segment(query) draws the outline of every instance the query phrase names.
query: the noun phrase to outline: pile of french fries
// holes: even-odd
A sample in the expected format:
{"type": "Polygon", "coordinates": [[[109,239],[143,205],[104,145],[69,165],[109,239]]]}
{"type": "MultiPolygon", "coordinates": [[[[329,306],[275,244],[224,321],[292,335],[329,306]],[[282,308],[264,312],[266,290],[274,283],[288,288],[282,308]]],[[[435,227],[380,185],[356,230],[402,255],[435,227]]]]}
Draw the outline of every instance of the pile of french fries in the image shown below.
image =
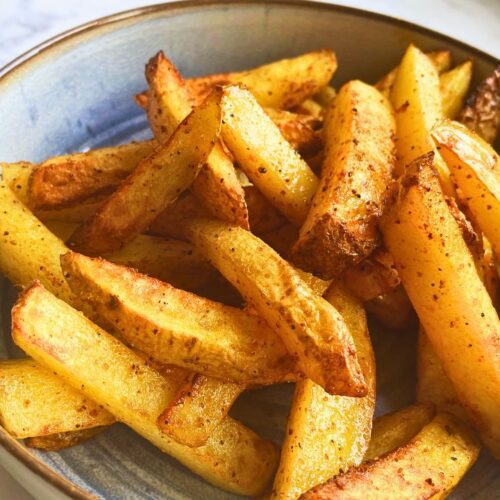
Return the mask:
{"type": "Polygon", "coordinates": [[[499,129],[500,69],[484,81],[465,103],[473,73],[471,60],[450,69],[450,52],[424,53],[411,44],[397,67],[373,86],[354,79],[335,91],[329,84],[338,64],[333,51],[324,49],[246,71],[185,79],[161,51],[146,64],[147,90],[134,98],[147,115],[154,139],[52,158],[38,165],[27,162],[3,164],[0,191],[0,272],[23,290],[12,310],[12,338],[28,358],[0,362],[0,421],[5,430],[30,446],[52,451],[81,443],[120,421],[214,485],[236,494],[277,498],[445,498],[475,462],[481,446],[500,459],[500,339],[498,265],[495,257],[500,254],[500,163],[492,145],[499,129]],[[388,328],[405,330],[419,323],[417,400],[414,405],[375,419],[375,360],[367,324],[367,312],[388,328]],[[227,414],[242,391],[284,382],[296,383],[282,450],[227,414]]]}

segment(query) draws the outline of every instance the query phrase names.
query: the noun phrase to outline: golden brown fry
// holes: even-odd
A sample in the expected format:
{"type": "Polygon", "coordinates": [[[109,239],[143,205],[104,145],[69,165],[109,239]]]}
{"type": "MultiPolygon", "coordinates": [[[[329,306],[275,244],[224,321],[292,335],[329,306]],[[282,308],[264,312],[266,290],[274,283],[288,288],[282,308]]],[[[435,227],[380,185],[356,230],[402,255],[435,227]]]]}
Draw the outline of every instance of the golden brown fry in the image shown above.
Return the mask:
{"type": "Polygon", "coordinates": [[[28,191],[29,206],[35,210],[52,210],[73,206],[94,196],[112,192],[119,184],[124,179],[131,173],[141,160],[150,155],[158,144],[154,140],[92,150],[88,152],[71,154],[52,158],[35,167],[29,178],[28,191]]]}
{"type": "Polygon", "coordinates": [[[344,318],[353,336],[363,373],[368,386],[368,395],[362,398],[353,398],[329,395],[319,386],[310,380],[301,381],[297,383],[283,443],[280,465],[274,483],[271,498],[296,498],[301,494],[351,466],[359,465],[362,461],[370,439],[373,414],[375,405],[375,361],[370,341],[366,318],[362,305],[341,282],[336,282],[329,291],[325,298],[334,305],[344,318]]]}
{"type": "Polygon", "coordinates": [[[107,426],[103,427],[96,427],[84,430],[60,433],[44,436],[30,437],[25,439],[24,442],[27,447],[34,448],[46,451],[57,451],[78,445],[85,442],[99,434],[107,428],[107,426]]]}
{"type": "Polygon", "coordinates": [[[323,106],[310,97],[302,102],[298,105],[291,109],[296,113],[307,115],[319,120],[323,119],[324,111],[323,106]]]}
{"type": "Polygon", "coordinates": [[[500,66],[497,66],[493,72],[481,82],[472,95],[467,101],[465,106],[457,119],[474,132],[475,132],[487,142],[493,144],[498,136],[498,131],[500,127],[500,66]]]}
{"type": "Polygon", "coordinates": [[[110,425],[116,420],[104,407],[95,403],[79,391],[69,386],[61,379],[32,359],[0,361],[0,423],[12,436],[18,439],[52,435],[58,433],[66,433],[110,425]]]}
{"type": "Polygon", "coordinates": [[[336,92],[334,88],[330,86],[325,86],[316,93],[312,98],[317,102],[324,108],[330,107],[331,101],[336,97],[336,92]]]}
{"type": "MultiPolygon", "coordinates": [[[[173,64],[160,52],[147,63],[145,72],[149,87],[147,112],[150,125],[157,139],[163,142],[171,136],[182,121],[188,116],[192,109],[192,105],[189,92],[183,79],[173,64]]],[[[222,145],[217,143],[193,183],[192,189],[196,196],[211,213],[215,217],[248,228],[248,216],[243,189],[238,180],[233,164],[223,150],[222,145]]]]}
{"type": "Polygon", "coordinates": [[[417,358],[417,391],[416,395],[417,401],[431,403],[436,407],[438,411],[445,411],[453,414],[467,422],[467,417],[463,408],[458,401],[456,393],[450,381],[444,372],[441,364],[432,347],[422,326],[420,326],[418,335],[417,358]]]}
{"type": "Polygon", "coordinates": [[[439,183],[431,153],[413,163],[402,180],[398,197],[395,204],[381,226],[387,248],[392,255],[405,288],[428,335],[431,343],[455,389],[460,401],[485,443],[495,456],[500,456],[500,428],[497,424],[500,416],[500,321],[489,296],[477,273],[473,259],[464,241],[458,225],[449,210],[439,183]]]}
{"type": "Polygon", "coordinates": [[[338,476],[321,486],[315,488],[300,498],[304,500],[341,499],[364,498],[368,491],[370,500],[446,498],[477,459],[479,454],[479,447],[473,435],[460,421],[451,415],[444,413],[438,415],[415,436],[408,444],[377,460],[362,465],[338,476]]]}
{"type": "Polygon", "coordinates": [[[186,222],[185,230],[186,236],[239,291],[246,300],[279,335],[290,353],[297,358],[298,364],[304,374],[332,394],[355,396],[366,396],[367,388],[357,359],[355,346],[347,326],[338,311],[325,300],[317,296],[292,267],[261,240],[247,231],[218,221],[196,220],[186,222]]]}
{"type": "Polygon", "coordinates": [[[454,118],[460,111],[464,104],[465,97],[468,91],[471,82],[473,65],[471,60],[457,66],[451,70],[440,75],[440,91],[442,100],[443,112],[444,116],[448,118],[454,118]]]}
{"type": "Polygon", "coordinates": [[[134,171],[107,200],[102,207],[75,232],[69,244],[85,253],[100,254],[118,249],[127,241],[139,234],[151,224],[157,215],[174,202],[184,190],[190,186],[213,148],[219,133],[221,122],[221,105],[222,91],[218,90],[213,92],[202,105],[197,108],[186,118],[167,142],[154,151],[154,153],[142,161],[134,171]]]}
{"type": "Polygon", "coordinates": [[[115,265],[100,259],[93,259],[74,253],[68,253],[61,260],[65,274],[72,289],[82,300],[91,304],[100,322],[114,331],[130,345],[146,353],[158,362],[175,364],[203,374],[241,383],[267,384],[293,379],[294,364],[281,341],[261,319],[234,308],[205,299],[140,274],[131,269],[115,265]]]}
{"type": "Polygon", "coordinates": [[[241,168],[266,199],[293,223],[300,225],[306,217],[310,203],[318,184],[317,178],[306,163],[282,136],[279,130],[250,93],[242,88],[232,86],[224,88],[222,138],[241,168]]]}
{"type": "Polygon", "coordinates": [[[35,359],[57,374],[70,385],[81,390],[88,397],[107,408],[118,419],[214,485],[237,494],[256,495],[263,493],[273,475],[278,459],[276,447],[270,442],[260,439],[257,435],[239,423],[227,417],[215,428],[206,444],[202,447],[192,448],[178,444],[170,439],[157,428],[156,419],[176,394],[177,387],[113,337],[66,304],[57,299],[40,285],[36,284],[22,294],[13,310],[13,337],[15,342],[35,359]]]}
{"type": "Polygon", "coordinates": [[[227,414],[235,400],[245,388],[246,386],[229,382],[225,382],[198,374],[193,374],[189,381],[183,385],[176,396],[158,418],[158,425],[161,430],[180,443],[192,447],[197,447],[205,444],[214,428],[214,422],[219,423],[227,414]],[[209,400],[217,399],[218,405],[209,404],[209,400]]]}
{"type": "MultiPolygon", "coordinates": [[[[425,54],[432,62],[440,74],[441,73],[449,69],[451,65],[451,55],[450,51],[438,51],[434,52],[429,52],[425,54]]],[[[396,78],[399,67],[399,65],[388,73],[375,84],[375,86],[385,97],[389,98],[392,87],[396,78]]]]}
{"type": "Polygon", "coordinates": [[[261,239],[282,257],[287,259],[289,254],[290,249],[297,238],[299,233],[297,227],[287,222],[286,224],[276,229],[265,232],[258,235],[261,239]]]}
{"type": "Polygon", "coordinates": [[[437,122],[443,118],[441,97],[439,87],[439,80],[437,71],[426,55],[414,46],[410,45],[407,50],[400,65],[394,85],[391,91],[391,99],[396,115],[396,141],[398,158],[397,175],[402,175],[409,164],[418,157],[431,151],[436,151],[435,164],[440,176],[440,181],[446,194],[450,196],[454,195],[454,189],[450,179],[449,171],[444,161],[437,152],[431,136],[431,130],[437,122]]]}
{"type": "Polygon", "coordinates": [[[280,214],[266,199],[255,186],[252,185],[245,187],[245,196],[248,208],[249,216],[250,228],[253,233],[259,235],[267,232],[271,232],[287,224],[287,219],[280,214]]]}
{"type": "Polygon", "coordinates": [[[320,182],[306,219],[301,228],[298,240],[292,249],[292,259],[301,267],[325,278],[336,278],[347,268],[358,263],[372,252],[378,243],[377,222],[383,212],[395,165],[395,151],[393,137],[395,130],[394,118],[389,104],[376,89],[357,80],[348,83],[341,88],[328,113],[324,127],[326,155],[322,168],[320,182]]]}
{"type": "Polygon", "coordinates": [[[498,155],[492,147],[479,137],[457,122],[445,121],[435,127],[432,133],[451,171],[453,178],[460,190],[466,203],[485,235],[491,243],[496,253],[500,255],[500,160],[498,155]]]}
{"type": "Polygon", "coordinates": [[[261,106],[279,109],[289,109],[301,103],[327,85],[330,81],[337,67],[336,55],[329,49],[323,49],[298,56],[294,58],[284,59],[249,70],[243,72],[219,74],[195,78],[186,81],[188,89],[197,102],[202,101],[215,85],[240,84],[246,86],[255,97],[261,106]]]}
{"type": "Polygon", "coordinates": [[[368,313],[384,326],[391,329],[398,330],[402,330],[409,327],[414,319],[415,315],[412,305],[402,285],[398,285],[397,287],[372,299],[365,303],[365,307],[368,313]]]}
{"type": "Polygon", "coordinates": [[[434,407],[430,404],[426,404],[420,403],[389,413],[375,419],[372,430],[371,438],[368,449],[364,457],[364,461],[370,461],[376,459],[405,445],[426,425],[431,421],[435,413],[434,407]]]}

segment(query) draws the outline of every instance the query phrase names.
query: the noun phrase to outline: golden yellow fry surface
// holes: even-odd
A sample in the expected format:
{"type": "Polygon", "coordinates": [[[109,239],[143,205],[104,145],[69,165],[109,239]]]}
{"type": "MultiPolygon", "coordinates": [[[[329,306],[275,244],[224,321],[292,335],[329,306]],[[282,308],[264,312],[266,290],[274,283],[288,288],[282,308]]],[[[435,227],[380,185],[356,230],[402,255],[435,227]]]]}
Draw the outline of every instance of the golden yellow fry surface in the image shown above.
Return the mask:
{"type": "Polygon", "coordinates": [[[442,99],[443,115],[448,118],[453,118],[459,113],[463,106],[465,98],[469,88],[472,76],[473,65],[471,60],[464,63],[457,66],[451,70],[440,75],[440,91],[442,99]]]}

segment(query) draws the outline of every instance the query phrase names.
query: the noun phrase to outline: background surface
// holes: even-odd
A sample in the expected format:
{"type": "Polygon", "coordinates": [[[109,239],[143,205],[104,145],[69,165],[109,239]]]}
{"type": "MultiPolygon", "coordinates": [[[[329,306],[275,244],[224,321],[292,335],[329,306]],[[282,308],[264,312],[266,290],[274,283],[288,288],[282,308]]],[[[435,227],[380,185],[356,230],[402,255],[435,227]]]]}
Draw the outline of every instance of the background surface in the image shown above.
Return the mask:
{"type": "MultiPolygon", "coordinates": [[[[68,29],[94,19],[120,11],[163,2],[131,0],[10,0],[2,3],[0,11],[0,67],[37,44],[68,29]]],[[[324,2],[356,7],[397,17],[438,31],[474,46],[497,57],[500,57],[500,38],[498,34],[500,23],[500,0],[352,0],[346,1],[338,0],[334,2],[324,2]]],[[[30,495],[0,467],[0,491],[2,500],[33,500],[30,495]]]]}

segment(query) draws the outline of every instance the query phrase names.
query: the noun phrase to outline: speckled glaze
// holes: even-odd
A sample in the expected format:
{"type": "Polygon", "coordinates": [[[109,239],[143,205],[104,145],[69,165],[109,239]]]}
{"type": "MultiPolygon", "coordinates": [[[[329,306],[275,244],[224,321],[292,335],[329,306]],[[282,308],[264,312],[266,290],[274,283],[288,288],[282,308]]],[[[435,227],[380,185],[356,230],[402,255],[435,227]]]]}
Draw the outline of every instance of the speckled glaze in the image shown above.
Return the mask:
{"type": "MultiPolygon", "coordinates": [[[[487,55],[439,35],[399,21],[351,9],[308,2],[243,0],[239,1],[200,1],[151,7],[112,16],[69,32],[29,52],[3,69],[0,81],[0,138],[0,160],[5,161],[25,160],[40,161],[52,155],[150,137],[144,115],[131,99],[134,94],[144,89],[143,67],[148,58],[162,48],[186,76],[245,68],[283,57],[327,46],[335,50],[339,60],[339,69],[333,82],[337,86],[354,76],[370,83],[396,64],[410,40],[426,50],[447,48],[453,51],[455,62],[474,58],[476,81],[499,63],[487,55]]],[[[122,425],[117,424],[90,442],[61,452],[43,453],[28,449],[12,440],[0,428],[0,461],[23,477],[15,456],[60,492],[60,497],[120,499],[183,499],[190,498],[221,499],[233,497],[210,486],[122,425]]],[[[415,333],[380,332],[373,326],[372,331],[377,353],[378,398],[377,414],[404,406],[413,401],[415,381],[415,333]]],[[[233,415],[252,426],[265,436],[280,441],[291,395],[291,387],[278,386],[243,395],[232,411],[233,415]]],[[[499,465],[484,455],[452,496],[458,499],[490,499],[500,492],[499,465]]],[[[0,282],[0,359],[23,355],[11,344],[9,332],[9,311],[16,292],[5,282],[0,282]]],[[[56,498],[27,476],[23,482],[37,498],[56,498]]]]}

